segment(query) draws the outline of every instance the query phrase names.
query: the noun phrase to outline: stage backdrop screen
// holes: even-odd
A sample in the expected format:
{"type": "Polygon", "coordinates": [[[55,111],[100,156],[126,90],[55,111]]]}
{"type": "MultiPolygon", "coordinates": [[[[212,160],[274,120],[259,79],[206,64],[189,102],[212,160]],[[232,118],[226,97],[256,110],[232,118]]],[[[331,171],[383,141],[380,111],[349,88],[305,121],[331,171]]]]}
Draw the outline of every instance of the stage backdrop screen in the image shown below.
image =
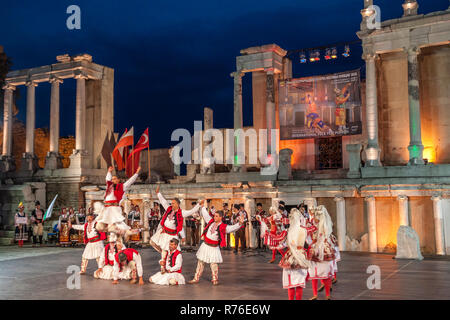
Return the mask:
{"type": "Polygon", "coordinates": [[[360,69],[351,71],[320,76],[280,81],[279,86],[279,102],[280,138],[284,140],[361,134],[362,130],[361,96],[360,91],[360,69]]]}

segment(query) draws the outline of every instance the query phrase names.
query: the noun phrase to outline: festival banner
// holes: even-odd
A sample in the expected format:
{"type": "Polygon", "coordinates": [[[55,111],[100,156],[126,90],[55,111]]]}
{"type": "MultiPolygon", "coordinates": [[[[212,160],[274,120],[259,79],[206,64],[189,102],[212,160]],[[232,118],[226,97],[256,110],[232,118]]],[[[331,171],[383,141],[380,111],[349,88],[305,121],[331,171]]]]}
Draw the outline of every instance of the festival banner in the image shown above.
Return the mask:
{"type": "Polygon", "coordinates": [[[281,81],[279,85],[279,104],[280,140],[301,139],[334,136],[354,135],[362,133],[362,122],[360,80],[360,69],[351,71],[327,75],[281,81]]]}

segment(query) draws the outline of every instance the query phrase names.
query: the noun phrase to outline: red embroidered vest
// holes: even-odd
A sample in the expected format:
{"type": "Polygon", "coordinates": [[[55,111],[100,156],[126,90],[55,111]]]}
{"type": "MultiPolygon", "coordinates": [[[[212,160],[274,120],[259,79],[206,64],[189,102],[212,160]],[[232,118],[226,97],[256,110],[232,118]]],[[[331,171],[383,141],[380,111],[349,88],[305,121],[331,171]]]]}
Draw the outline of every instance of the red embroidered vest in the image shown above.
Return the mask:
{"type": "MultiPolygon", "coordinates": [[[[97,242],[102,240],[106,240],[106,233],[97,231],[96,229],[96,233],[97,235],[91,238],[88,238],[87,235],[87,229],[88,223],[85,223],[84,226],[84,233],[83,238],[84,244],[87,244],[91,242],[97,242]]],[[[95,229],[96,223],[98,222],[94,222],[93,228],[95,229]]]]}
{"type": "Polygon", "coordinates": [[[113,192],[117,202],[120,202],[124,194],[123,187],[123,183],[120,183],[116,185],[116,188],[114,188],[114,183],[113,185],[112,181],[106,181],[106,186],[107,186],[105,194],[105,198],[106,200],[106,196],[112,192],[113,192]]]}
{"type": "MultiPolygon", "coordinates": [[[[181,253],[179,250],[176,250],[170,255],[169,260],[170,267],[174,267],[176,263],[177,256],[181,253]]],[[[182,273],[182,267],[177,271],[174,272],[182,273]]]]}
{"type": "Polygon", "coordinates": [[[122,266],[120,263],[119,258],[119,254],[123,252],[126,255],[127,259],[127,263],[128,263],[133,260],[133,253],[139,254],[136,250],[131,248],[127,248],[122,250],[117,253],[116,252],[115,259],[116,261],[119,265],[120,271],[122,270],[122,266]]]}
{"type": "Polygon", "coordinates": [[[181,232],[183,227],[183,218],[181,209],[179,208],[175,214],[175,220],[176,230],[168,228],[165,226],[165,222],[168,216],[168,215],[172,213],[172,206],[169,206],[163,216],[160,223],[162,227],[164,230],[164,232],[170,235],[174,235],[174,236],[181,232]]]}
{"type": "Polygon", "coordinates": [[[211,219],[205,228],[202,237],[204,237],[204,239],[205,243],[215,245],[220,245],[220,247],[226,247],[226,229],[227,225],[223,223],[220,224],[216,231],[217,233],[218,231],[218,239],[220,240],[212,240],[207,237],[207,233],[210,227],[214,222],[214,219],[211,219]]]}
{"type": "Polygon", "coordinates": [[[109,260],[109,250],[111,245],[109,244],[108,243],[105,247],[105,265],[109,265],[113,266],[114,264],[114,260],[109,260]]]}

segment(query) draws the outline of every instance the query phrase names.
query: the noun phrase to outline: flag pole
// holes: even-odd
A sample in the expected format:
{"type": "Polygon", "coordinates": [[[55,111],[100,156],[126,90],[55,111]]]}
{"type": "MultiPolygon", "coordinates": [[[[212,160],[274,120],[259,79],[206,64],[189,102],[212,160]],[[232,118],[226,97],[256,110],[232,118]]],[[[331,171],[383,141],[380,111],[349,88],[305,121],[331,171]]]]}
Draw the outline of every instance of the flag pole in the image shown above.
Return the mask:
{"type": "Polygon", "coordinates": [[[148,178],[150,184],[151,182],[151,177],[150,162],[150,155],[149,144],[147,148],[148,154],[148,178]]]}
{"type": "Polygon", "coordinates": [[[132,173],[130,174],[134,175],[135,171],[134,173],[134,152],[133,154],[134,148],[132,144],[132,152],[131,150],[132,154],[131,153],[132,157],[132,173]]]}

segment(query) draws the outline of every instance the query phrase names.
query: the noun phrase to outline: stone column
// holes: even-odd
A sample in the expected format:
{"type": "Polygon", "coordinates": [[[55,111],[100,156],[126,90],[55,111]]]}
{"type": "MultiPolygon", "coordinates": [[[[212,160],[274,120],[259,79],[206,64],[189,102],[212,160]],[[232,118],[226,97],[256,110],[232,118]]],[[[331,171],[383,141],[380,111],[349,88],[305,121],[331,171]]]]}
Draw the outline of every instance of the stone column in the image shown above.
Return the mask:
{"type": "Polygon", "coordinates": [[[345,199],[346,198],[338,196],[340,197],[335,197],[334,200],[336,202],[337,222],[337,234],[339,249],[341,251],[345,251],[346,247],[345,248],[346,242],[346,222],[345,203],[345,199]]]}
{"type": "Polygon", "coordinates": [[[15,86],[7,84],[3,87],[4,91],[4,109],[3,132],[3,141],[1,162],[2,166],[1,170],[5,172],[9,171],[13,171],[15,169],[14,160],[12,156],[12,140],[13,118],[12,110],[13,98],[13,91],[15,90],[15,86]]]}
{"type": "Polygon", "coordinates": [[[149,243],[150,235],[149,230],[149,226],[148,213],[150,212],[151,208],[151,202],[149,198],[144,198],[143,200],[142,211],[144,214],[144,227],[145,231],[143,233],[143,243],[149,243]]]}
{"type": "Polygon", "coordinates": [[[54,77],[50,79],[51,87],[50,114],[50,144],[49,151],[47,154],[46,160],[45,169],[57,169],[62,168],[62,158],[59,153],[59,143],[60,121],[60,93],[59,89],[60,85],[63,81],[58,78],[54,77]]]}
{"type": "MultiPolygon", "coordinates": [[[[213,128],[213,110],[209,108],[205,107],[204,110],[204,129],[203,134],[208,130],[213,128]]],[[[205,158],[202,153],[202,157],[201,172],[203,174],[210,174],[214,173],[215,166],[211,159],[205,158]]],[[[206,146],[213,143],[212,139],[210,142],[203,142],[203,147],[202,149],[204,153],[205,151],[206,146]]]]}
{"type": "Polygon", "coordinates": [[[396,198],[398,199],[399,207],[399,220],[400,226],[409,226],[409,221],[408,202],[408,197],[404,195],[400,195],[396,198]]]}
{"type": "Polygon", "coordinates": [[[34,156],[34,145],[35,123],[35,88],[38,84],[32,81],[28,81],[26,84],[27,88],[27,98],[26,121],[26,144],[25,151],[27,155],[34,156]]]}
{"type": "Polygon", "coordinates": [[[86,108],[86,86],[85,82],[87,78],[85,75],[80,74],[75,77],[77,79],[76,98],[76,132],[75,136],[76,140],[76,150],[85,150],[85,130],[86,108]]]}
{"type": "Polygon", "coordinates": [[[444,242],[443,220],[442,203],[442,199],[440,195],[435,195],[431,198],[433,202],[433,210],[434,216],[435,232],[436,254],[439,255],[445,255],[444,242]]]}
{"type": "Polygon", "coordinates": [[[378,141],[378,122],[377,99],[377,91],[376,68],[375,63],[378,55],[372,53],[368,53],[362,56],[366,63],[366,122],[368,138],[368,143],[365,150],[366,158],[365,166],[380,166],[379,156],[380,152],[378,141]]]}
{"type": "Polygon", "coordinates": [[[376,253],[377,251],[377,231],[376,210],[376,201],[374,197],[373,196],[369,196],[365,198],[365,200],[368,205],[368,222],[369,244],[369,251],[372,252],[376,253]]]}
{"type": "Polygon", "coordinates": [[[409,165],[424,164],[423,155],[423,151],[424,147],[422,143],[421,132],[420,102],[419,75],[419,68],[417,59],[420,49],[416,47],[412,47],[407,49],[406,49],[408,57],[408,89],[409,111],[410,142],[408,147],[409,153],[409,165]]]}
{"type": "Polygon", "coordinates": [[[292,174],[291,159],[293,151],[291,149],[287,148],[285,149],[280,150],[279,163],[278,176],[278,180],[290,180],[293,178],[292,174]]]}
{"type": "Polygon", "coordinates": [[[273,69],[268,69],[266,76],[266,117],[267,125],[266,123],[267,129],[267,154],[272,154],[272,147],[276,147],[271,145],[271,129],[276,129],[276,125],[275,102],[275,77],[273,69]]]}
{"type": "MultiPolygon", "coordinates": [[[[242,78],[244,74],[239,71],[237,71],[230,74],[234,79],[234,130],[241,129],[243,128],[243,122],[242,89],[242,78]]],[[[233,172],[242,172],[244,167],[236,162],[236,150],[234,153],[234,157],[233,172]]],[[[237,139],[235,136],[234,151],[237,147],[237,139]]]]}
{"type": "Polygon", "coordinates": [[[246,197],[244,203],[244,207],[248,214],[248,218],[249,222],[247,229],[246,227],[247,232],[246,237],[247,247],[250,248],[256,248],[257,246],[256,235],[253,231],[253,227],[251,221],[253,215],[254,217],[256,206],[254,198],[246,197]]]}
{"type": "Polygon", "coordinates": [[[76,116],[75,149],[70,157],[70,168],[78,169],[83,168],[88,168],[90,164],[89,163],[89,158],[86,149],[86,132],[85,128],[86,120],[86,83],[87,76],[79,72],[75,77],[77,81],[76,98],[76,116]]]}
{"type": "Polygon", "coordinates": [[[360,178],[361,176],[360,172],[361,162],[361,144],[348,144],[346,147],[349,159],[349,170],[347,174],[348,179],[349,178],[360,178]]]}

